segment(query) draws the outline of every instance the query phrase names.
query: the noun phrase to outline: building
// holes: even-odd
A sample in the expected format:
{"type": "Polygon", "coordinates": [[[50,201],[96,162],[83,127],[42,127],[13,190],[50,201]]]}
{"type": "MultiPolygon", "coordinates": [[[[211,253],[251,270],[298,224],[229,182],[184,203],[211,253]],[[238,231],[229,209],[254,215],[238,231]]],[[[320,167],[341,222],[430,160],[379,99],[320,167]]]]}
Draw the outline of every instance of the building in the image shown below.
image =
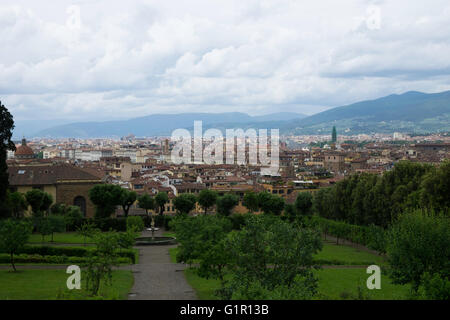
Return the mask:
{"type": "Polygon", "coordinates": [[[39,189],[50,194],[53,198],[54,203],[79,206],[85,217],[94,217],[94,206],[89,199],[88,192],[93,186],[103,182],[100,178],[89,173],[79,168],[66,164],[51,164],[45,163],[41,165],[12,165],[8,167],[10,189],[15,192],[25,193],[33,189],[39,189]]]}
{"type": "Polygon", "coordinates": [[[345,168],[345,155],[341,153],[335,152],[329,152],[324,155],[324,167],[328,170],[336,173],[341,172],[343,172],[345,168]]]}
{"type": "Polygon", "coordinates": [[[14,158],[20,160],[24,160],[37,158],[33,150],[28,146],[25,138],[23,138],[22,141],[21,146],[17,147],[15,152],[14,154],[14,158]]]}

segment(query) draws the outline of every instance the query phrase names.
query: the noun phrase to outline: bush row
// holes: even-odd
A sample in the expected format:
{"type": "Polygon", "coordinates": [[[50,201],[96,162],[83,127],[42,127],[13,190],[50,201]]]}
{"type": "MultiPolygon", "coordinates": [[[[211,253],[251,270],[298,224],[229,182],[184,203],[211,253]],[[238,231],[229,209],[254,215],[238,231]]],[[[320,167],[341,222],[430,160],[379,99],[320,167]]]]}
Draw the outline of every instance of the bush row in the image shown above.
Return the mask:
{"type": "MultiPolygon", "coordinates": [[[[26,245],[17,253],[21,254],[43,256],[49,256],[72,257],[87,257],[90,252],[95,252],[96,248],[94,247],[67,247],[45,246],[34,246],[26,245]]],[[[137,251],[134,249],[121,249],[118,253],[119,257],[125,258],[130,261],[134,264],[137,260],[137,251]]]]}
{"type": "MultiPolygon", "coordinates": [[[[14,256],[14,263],[37,263],[56,264],[79,263],[86,263],[88,258],[87,257],[73,256],[46,255],[32,254],[20,254],[14,256]]],[[[117,263],[130,264],[133,260],[129,257],[122,256],[117,259],[117,263]]],[[[0,256],[0,263],[10,263],[10,255],[2,253],[0,256]]]]}

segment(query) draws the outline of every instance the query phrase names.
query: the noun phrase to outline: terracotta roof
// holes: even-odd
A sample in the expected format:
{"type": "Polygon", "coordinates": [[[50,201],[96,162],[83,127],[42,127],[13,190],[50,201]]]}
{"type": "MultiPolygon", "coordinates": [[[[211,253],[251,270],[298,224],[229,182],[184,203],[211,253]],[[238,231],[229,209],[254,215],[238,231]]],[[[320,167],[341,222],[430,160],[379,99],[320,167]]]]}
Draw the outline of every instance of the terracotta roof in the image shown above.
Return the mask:
{"type": "Polygon", "coordinates": [[[20,145],[22,146],[17,147],[15,152],[15,156],[33,155],[34,155],[34,153],[33,151],[29,146],[25,145],[20,145]]]}
{"type": "Polygon", "coordinates": [[[101,182],[100,178],[73,166],[64,164],[62,165],[29,166],[12,166],[8,168],[10,185],[14,186],[25,185],[48,185],[67,180],[90,181],[94,180],[95,181],[101,182]]]}

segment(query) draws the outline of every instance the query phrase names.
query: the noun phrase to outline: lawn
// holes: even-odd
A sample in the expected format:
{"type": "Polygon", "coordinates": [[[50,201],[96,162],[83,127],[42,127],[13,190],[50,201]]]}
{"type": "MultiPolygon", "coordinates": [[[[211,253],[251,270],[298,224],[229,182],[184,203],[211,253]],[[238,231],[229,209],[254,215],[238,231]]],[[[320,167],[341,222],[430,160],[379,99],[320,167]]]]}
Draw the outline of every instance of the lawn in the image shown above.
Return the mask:
{"type": "MultiPolygon", "coordinates": [[[[409,286],[395,285],[391,284],[389,278],[382,274],[381,285],[381,290],[368,290],[366,287],[366,282],[368,275],[365,268],[352,268],[348,269],[325,269],[317,270],[316,274],[319,280],[319,285],[317,299],[331,300],[350,299],[357,299],[358,285],[359,284],[365,297],[371,299],[384,299],[388,300],[407,299],[409,291],[409,286]]],[[[210,279],[208,280],[200,277],[195,273],[195,269],[186,269],[184,272],[188,282],[195,290],[199,299],[204,300],[219,299],[214,296],[214,291],[220,287],[220,280],[210,279]]]]}
{"type": "Polygon", "coordinates": [[[366,273],[366,268],[352,268],[350,269],[323,269],[316,271],[319,281],[319,293],[321,299],[328,299],[332,300],[356,297],[358,290],[358,285],[362,289],[363,295],[376,300],[381,299],[390,300],[407,299],[410,287],[406,285],[396,285],[392,284],[389,278],[381,272],[381,289],[377,290],[378,289],[371,290],[367,289],[366,283],[367,279],[370,275],[366,273]]]}
{"type": "Polygon", "coordinates": [[[323,248],[315,257],[316,260],[325,260],[333,263],[323,263],[325,264],[329,264],[362,265],[369,265],[373,264],[382,265],[386,263],[383,257],[372,253],[349,246],[343,245],[337,245],[333,243],[325,242],[324,241],[323,248]]]}
{"type": "MultiPolygon", "coordinates": [[[[57,299],[58,293],[63,292],[67,295],[69,291],[66,286],[66,281],[69,275],[65,273],[65,269],[57,270],[45,270],[20,270],[15,273],[8,270],[0,270],[0,300],[50,300],[57,299]]],[[[100,293],[107,298],[126,299],[134,281],[131,271],[121,270],[115,270],[113,273],[113,283],[111,287],[103,286],[100,293]]],[[[83,290],[73,290],[72,298],[79,299],[84,299],[83,290]]],[[[83,271],[81,272],[82,280],[81,286],[84,287],[83,275],[83,271]]]]}
{"type": "MultiPolygon", "coordinates": [[[[78,233],[72,232],[66,232],[62,233],[55,233],[53,237],[53,243],[63,243],[78,244],[83,244],[84,242],[84,237],[77,234],[78,233]]],[[[33,234],[32,234],[29,240],[29,243],[43,243],[42,240],[42,235],[35,233],[33,234]]],[[[51,240],[51,236],[45,236],[44,241],[44,243],[51,243],[50,240],[51,240]]],[[[86,243],[92,243],[92,239],[86,238],[86,243]]]]}

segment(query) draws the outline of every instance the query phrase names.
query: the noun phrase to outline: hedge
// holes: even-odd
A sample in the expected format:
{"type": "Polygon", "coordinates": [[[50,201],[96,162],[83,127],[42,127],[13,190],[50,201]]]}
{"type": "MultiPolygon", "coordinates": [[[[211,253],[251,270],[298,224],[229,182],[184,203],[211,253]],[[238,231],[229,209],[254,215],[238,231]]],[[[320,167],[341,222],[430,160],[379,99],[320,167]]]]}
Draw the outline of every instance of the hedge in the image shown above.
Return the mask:
{"type": "MultiPolygon", "coordinates": [[[[19,254],[14,256],[14,263],[38,263],[55,264],[82,263],[86,263],[88,258],[87,257],[69,256],[53,256],[49,255],[27,254],[19,254]]],[[[10,255],[2,253],[0,256],[0,263],[6,264],[10,264],[10,255]]],[[[128,264],[133,260],[128,257],[120,257],[116,260],[120,264],[128,264]]]]}
{"type": "MultiPolygon", "coordinates": [[[[90,252],[95,252],[96,248],[94,247],[67,247],[45,246],[33,246],[27,245],[22,248],[17,254],[22,254],[44,256],[77,257],[87,257],[90,252]]],[[[133,249],[122,249],[118,251],[119,257],[126,258],[134,264],[136,263],[138,255],[137,250],[133,249]]]]}

